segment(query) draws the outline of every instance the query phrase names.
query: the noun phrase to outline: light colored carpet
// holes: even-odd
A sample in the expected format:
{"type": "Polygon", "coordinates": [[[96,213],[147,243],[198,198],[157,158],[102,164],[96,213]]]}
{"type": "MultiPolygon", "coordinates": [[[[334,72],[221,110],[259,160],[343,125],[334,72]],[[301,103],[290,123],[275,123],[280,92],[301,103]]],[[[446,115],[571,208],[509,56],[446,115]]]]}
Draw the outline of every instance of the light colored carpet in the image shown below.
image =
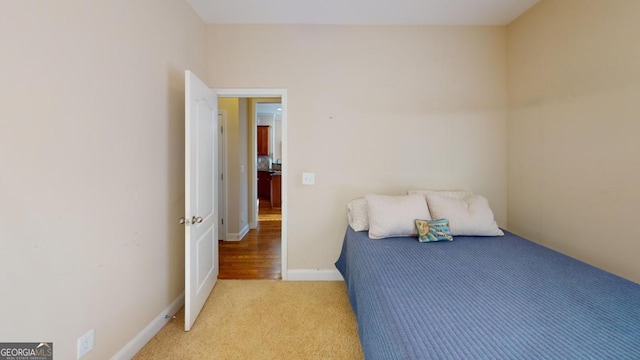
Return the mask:
{"type": "Polygon", "coordinates": [[[156,359],[364,359],[358,338],[355,317],[350,307],[344,282],[295,282],[271,280],[219,280],[191,331],[184,333],[184,310],[180,311],[133,359],[139,360],[156,359]]]}

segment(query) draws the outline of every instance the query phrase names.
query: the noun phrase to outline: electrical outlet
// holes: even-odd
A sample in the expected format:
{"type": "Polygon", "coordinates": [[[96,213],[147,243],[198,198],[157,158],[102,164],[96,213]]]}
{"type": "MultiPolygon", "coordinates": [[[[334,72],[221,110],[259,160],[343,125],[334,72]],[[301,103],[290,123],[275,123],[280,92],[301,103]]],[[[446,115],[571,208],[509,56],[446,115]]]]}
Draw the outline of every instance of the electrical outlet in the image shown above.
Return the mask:
{"type": "Polygon", "coordinates": [[[78,360],[94,348],[94,328],[76,340],[77,342],[77,358],[78,360]]]}

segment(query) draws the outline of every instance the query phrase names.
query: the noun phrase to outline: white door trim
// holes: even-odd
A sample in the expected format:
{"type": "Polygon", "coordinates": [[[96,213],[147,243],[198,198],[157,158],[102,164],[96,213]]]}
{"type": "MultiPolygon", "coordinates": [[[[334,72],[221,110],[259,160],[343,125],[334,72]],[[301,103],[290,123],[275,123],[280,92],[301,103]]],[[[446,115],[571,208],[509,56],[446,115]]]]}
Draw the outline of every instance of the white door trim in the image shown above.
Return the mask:
{"type": "Polygon", "coordinates": [[[220,229],[218,234],[222,233],[223,237],[218,239],[227,240],[229,236],[227,229],[228,222],[227,217],[228,207],[226,198],[228,189],[227,184],[227,111],[218,109],[218,118],[219,120],[218,127],[223,129],[222,134],[219,133],[219,149],[222,149],[219,155],[219,159],[222,159],[222,173],[218,175],[218,179],[219,185],[218,189],[219,209],[222,208],[218,215],[223,219],[223,224],[219,224],[220,229]]]}
{"type": "Polygon", "coordinates": [[[288,217],[288,167],[289,163],[288,159],[287,114],[288,105],[287,98],[287,89],[267,88],[256,89],[244,88],[242,89],[212,89],[217,97],[257,98],[260,97],[280,97],[282,106],[282,176],[282,219],[281,242],[281,263],[282,267],[281,272],[282,276],[282,280],[288,280],[288,233],[287,229],[288,217]]]}

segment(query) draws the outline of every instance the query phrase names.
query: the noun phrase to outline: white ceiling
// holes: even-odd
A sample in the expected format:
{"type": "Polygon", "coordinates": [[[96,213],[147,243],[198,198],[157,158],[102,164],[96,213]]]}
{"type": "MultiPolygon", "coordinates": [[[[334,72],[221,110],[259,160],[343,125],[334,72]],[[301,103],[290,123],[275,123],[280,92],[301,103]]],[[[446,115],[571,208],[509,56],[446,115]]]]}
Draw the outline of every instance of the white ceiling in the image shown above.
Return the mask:
{"type": "Polygon", "coordinates": [[[224,24],[338,24],[369,25],[506,25],[537,3],[540,0],[269,0],[187,0],[205,22],[224,24]]]}

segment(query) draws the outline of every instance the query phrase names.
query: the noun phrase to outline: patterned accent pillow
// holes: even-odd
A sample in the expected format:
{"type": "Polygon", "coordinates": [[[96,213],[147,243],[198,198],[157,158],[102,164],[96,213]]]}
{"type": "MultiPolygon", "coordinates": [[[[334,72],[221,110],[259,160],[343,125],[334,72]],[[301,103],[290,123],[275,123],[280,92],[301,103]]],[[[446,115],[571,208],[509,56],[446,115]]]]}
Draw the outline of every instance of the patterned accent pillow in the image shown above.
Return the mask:
{"type": "Polygon", "coordinates": [[[451,241],[453,240],[449,226],[449,221],[444,218],[443,219],[433,220],[426,220],[416,219],[415,222],[418,233],[418,241],[422,242],[451,241]]]}

